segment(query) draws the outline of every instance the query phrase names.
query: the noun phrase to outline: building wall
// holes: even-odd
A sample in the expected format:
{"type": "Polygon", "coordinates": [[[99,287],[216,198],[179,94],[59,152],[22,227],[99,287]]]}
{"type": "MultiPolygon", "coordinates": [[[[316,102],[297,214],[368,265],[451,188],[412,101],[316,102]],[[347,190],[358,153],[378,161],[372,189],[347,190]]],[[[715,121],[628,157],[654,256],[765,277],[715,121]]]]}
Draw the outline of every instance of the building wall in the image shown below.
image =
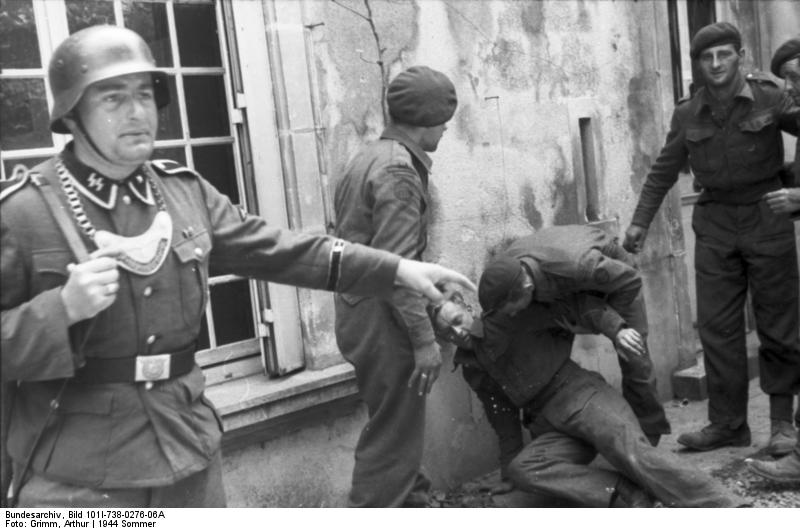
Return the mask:
{"type": "MultiPolygon", "coordinates": [[[[377,138],[384,124],[383,90],[393,76],[411,65],[424,64],[447,73],[457,87],[459,107],[436,153],[430,184],[433,218],[426,259],[460,270],[476,282],[488,258],[507,241],[547,226],[584,222],[585,189],[578,119],[591,119],[595,166],[598,214],[606,227],[622,234],[627,227],[644,178],[663,141],[672,105],[666,3],[544,0],[539,2],[493,1],[304,0],[301,7],[312,82],[319,113],[326,190],[307,206],[322,208],[340,170],[362,142],[377,138]]],[[[366,416],[363,409],[225,455],[225,476],[231,506],[298,506],[343,505],[348,489],[355,443],[366,416]]],[[[644,276],[651,328],[650,344],[663,400],[671,397],[670,373],[694,361],[683,230],[678,193],[671,193],[650,229],[647,250],[637,259],[644,276]]],[[[452,367],[452,348],[445,346],[442,376],[429,399],[425,465],[436,487],[445,489],[497,466],[495,441],[478,402],[452,367]]],[[[340,361],[335,349],[329,295],[313,295],[303,307],[307,346],[325,353],[323,365],[340,361]]],[[[620,381],[614,350],[605,338],[580,337],[573,355],[581,364],[600,371],[614,385],[620,381]]],[[[284,1],[276,2],[279,23],[284,1]]]]}

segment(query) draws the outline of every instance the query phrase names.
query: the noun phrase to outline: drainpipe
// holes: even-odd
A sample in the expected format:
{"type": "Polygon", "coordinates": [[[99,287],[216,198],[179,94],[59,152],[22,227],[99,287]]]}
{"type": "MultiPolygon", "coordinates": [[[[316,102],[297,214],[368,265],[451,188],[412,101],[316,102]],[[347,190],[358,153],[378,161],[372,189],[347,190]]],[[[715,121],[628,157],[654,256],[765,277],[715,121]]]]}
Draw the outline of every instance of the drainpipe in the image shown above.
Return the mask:
{"type": "Polygon", "coordinates": [[[270,72],[274,93],[280,155],[282,164],[284,185],[286,195],[288,220],[289,228],[296,230],[302,227],[298,194],[297,173],[294,157],[294,151],[288,109],[288,103],[285,80],[281,56],[280,41],[277,26],[277,18],[275,8],[275,0],[264,0],[266,23],[266,32],[270,65],[270,72]]]}
{"type": "Polygon", "coordinates": [[[335,216],[331,194],[331,187],[329,171],[326,130],[322,123],[320,97],[321,90],[315,60],[313,36],[314,29],[324,25],[324,22],[308,22],[308,2],[304,0],[301,5],[301,13],[304,29],[304,41],[309,84],[309,89],[318,165],[319,184],[323,203],[325,228],[328,233],[332,233],[335,225],[335,216]]]}

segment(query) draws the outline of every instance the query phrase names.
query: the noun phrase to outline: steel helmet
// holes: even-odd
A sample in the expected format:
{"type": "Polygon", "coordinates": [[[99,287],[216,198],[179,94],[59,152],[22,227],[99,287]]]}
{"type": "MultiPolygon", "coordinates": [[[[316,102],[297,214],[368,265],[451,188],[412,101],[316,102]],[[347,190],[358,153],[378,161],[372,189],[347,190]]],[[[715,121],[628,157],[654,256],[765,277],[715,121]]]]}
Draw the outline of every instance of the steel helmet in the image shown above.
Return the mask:
{"type": "Polygon", "coordinates": [[[50,118],[50,128],[53,132],[66,134],[70,133],[62,119],[73,109],[89,86],[99,81],[127,74],[147,72],[152,73],[155,101],[158,109],[168,104],[170,100],[166,74],[157,70],[154,58],[147,44],[136,32],[125,28],[109,25],[97,25],[81,30],[70,36],[57,47],[50,61],[48,75],[54,103],[50,118]]]}

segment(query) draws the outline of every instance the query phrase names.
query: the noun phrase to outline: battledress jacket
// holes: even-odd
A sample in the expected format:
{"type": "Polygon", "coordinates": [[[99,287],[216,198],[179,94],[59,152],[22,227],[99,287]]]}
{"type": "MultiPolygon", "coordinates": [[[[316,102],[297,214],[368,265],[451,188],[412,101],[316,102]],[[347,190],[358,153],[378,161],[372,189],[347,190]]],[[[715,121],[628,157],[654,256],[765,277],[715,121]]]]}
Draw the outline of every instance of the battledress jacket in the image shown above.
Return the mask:
{"type": "MultiPolygon", "coordinates": [[[[518,407],[528,406],[534,401],[543,405],[553,387],[553,379],[570,358],[574,333],[564,325],[603,334],[614,342],[618,333],[626,324],[623,318],[601,298],[585,294],[566,295],[552,303],[533,302],[530,306],[513,316],[494,313],[483,318],[483,337],[476,341],[473,354],[478,366],[500,386],[507,397],[518,407]]],[[[459,349],[456,361],[462,363],[471,356],[459,349]]]]}
{"type": "Polygon", "coordinates": [[[694,176],[704,189],[697,202],[716,201],[729,204],[747,204],[759,201],[765,193],[781,188],[779,173],[784,161],[781,130],[797,135],[800,108],[764,74],[748,74],[734,100],[733,106],[724,121],[714,115],[711,97],[706,89],[702,88],[692,97],[679,102],[673,113],[665,144],[646,178],[631,224],[645,228],[649,226],[665,195],[677,180],[679,173],[688,162],[694,176]]]}
{"type": "MultiPolygon", "coordinates": [[[[544,228],[531,235],[516,239],[503,254],[520,260],[532,274],[534,284],[533,299],[540,302],[551,302],[568,294],[580,292],[594,292],[606,297],[607,303],[621,314],[627,314],[640,292],[642,285],[641,276],[631,263],[627,253],[617,244],[617,240],[600,228],[584,225],[568,225],[544,228]]],[[[641,333],[646,331],[646,322],[642,326],[641,333]]]]}
{"type": "MultiPolygon", "coordinates": [[[[420,146],[400,130],[391,125],[383,131],[379,140],[363,147],[349,163],[336,187],[334,202],[337,219],[335,235],[346,240],[389,251],[408,259],[420,260],[427,245],[428,209],[428,178],[432,162],[420,146]]],[[[433,329],[426,310],[426,300],[406,290],[397,290],[391,302],[393,314],[408,337],[412,348],[416,350],[432,345],[435,341],[433,329]]],[[[364,297],[342,294],[345,304],[340,304],[340,318],[346,319],[350,316],[348,308],[355,307],[364,297]]],[[[382,326],[392,324],[373,320],[360,325],[382,326]]],[[[357,349],[368,349],[373,346],[361,343],[357,349]]]]}
{"type": "MultiPolygon", "coordinates": [[[[220,445],[222,427],[218,414],[204,395],[204,377],[197,365],[187,374],[157,383],[149,389],[142,383],[83,384],[73,379],[67,386],[57,415],[44,427],[49,404],[64,379],[78,375],[86,357],[117,358],[173,352],[195,345],[209,294],[209,264],[216,274],[235,274],[273,282],[390,297],[399,259],[391,254],[347,243],[340,254],[334,251],[334,238],[297,234],[274,227],[236,207],[201,176],[173,161],[153,162],[154,178],[174,225],[170,250],[160,269],[150,276],[135,275],[120,268],[120,288],[114,303],[93,319],[70,326],[59,292],[67,279],[67,264],[76,261],[31,177],[11,182],[2,194],[2,377],[18,381],[7,449],[15,463],[23,462],[38,432],[45,428],[32,462],[32,469],[54,480],[102,488],[146,487],[171,484],[206,467],[220,445]]],[[[139,235],[149,227],[158,208],[144,180],[135,175],[118,185],[98,175],[75,159],[69,147],[60,155],[78,183],[86,213],[97,228],[125,236],[139,235]]],[[[50,160],[32,171],[47,176],[50,160]]],[[[54,186],[66,206],[65,196],[54,178],[54,186]]],[[[97,248],[86,238],[89,251],[97,248]]]]}
{"type": "Polygon", "coordinates": [[[600,298],[582,293],[567,296],[553,303],[533,303],[515,316],[493,314],[483,319],[482,336],[474,341],[474,351],[458,348],[453,363],[462,366],[463,376],[482,403],[488,418],[499,440],[501,467],[504,473],[508,465],[524,445],[521,428],[520,409],[525,412],[526,422],[530,422],[555,394],[575,367],[570,359],[574,338],[573,332],[564,325],[594,333],[601,333],[613,342],[619,329],[625,326],[623,319],[600,298]]]}

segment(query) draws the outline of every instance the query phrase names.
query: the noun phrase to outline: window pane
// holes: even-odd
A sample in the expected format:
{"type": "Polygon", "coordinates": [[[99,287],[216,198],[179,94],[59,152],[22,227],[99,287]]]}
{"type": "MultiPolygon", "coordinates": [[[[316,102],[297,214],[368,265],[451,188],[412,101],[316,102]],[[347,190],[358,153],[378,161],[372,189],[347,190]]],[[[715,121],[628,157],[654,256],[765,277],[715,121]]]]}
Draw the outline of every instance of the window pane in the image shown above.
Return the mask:
{"type": "Polygon", "coordinates": [[[31,0],[3,0],[0,12],[0,68],[41,68],[41,60],[31,0]]]}
{"type": "Polygon", "coordinates": [[[169,159],[180,163],[186,166],[186,157],[184,147],[173,147],[169,148],[155,148],[151,159],[155,160],[162,159],[169,159]]]}
{"type": "Polygon", "coordinates": [[[180,112],[175,80],[174,76],[168,76],[168,87],[170,99],[170,103],[159,110],[158,115],[159,125],[157,135],[158,140],[183,138],[180,116],[180,112]]]}
{"type": "Polygon", "coordinates": [[[174,7],[176,28],[181,65],[193,67],[200,66],[221,66],[221,62],[215,10],[212,4],[205,5],[187,4],[176,4],[174,7]]]}
{"type": "Polygon", "coordinates": [[[234,204],[239,204],[239,195],[237,186],[232,144],[219,145],[198,146],[193,148],[194,168],[221,192],[229,197],[234,204]]]}
{"type": "Polygon", "coordinates": [[[111,25],[115,25],[115,19],[112,1],[100,0],[66,0],[68,26],[70,34],[74,33],[89,26],[106,24],[111,25]]]}
{"type": "Polygon", "coordinates": [[[173,64],[166,10],[166,5],[162,3],[141,2],[128,0],[123,0],[123,9],[124,25],[140,34],[151,48],[157,66],[162,67],[172,66],[173,64]]]}
{"type": "Polygon", "coordinates": [[[202,75],[200,76],[184,76],[184,83],[185,96],[190,134],[192,138],[215,136],[230,136],[230,129],[223,77],[219,75],[202,75]]]}
{"type": "Polygon", "coordinates": [[[242,280],[211,286],[211,306],[213,310],[215,331],[218,345],[222,345],[251,338],[255,336],[248,281],[242,280]]]}
{"type": "Polygon", "coordinates": [[[6,79],[0,81],[0,144],[4,150],[8,150],[41,147],[49,147],[53,145],[51,134],[49,130],[49,118],[44,81],[40,79],[6,79]]]}
{"type": "Polygon", "coordinates": [[[7,179],[12,177],[15,166],[22,165],[30,169],[31,169],[40,163],[48,159],[50,157],[37,157],[33,158],[28,158],[9,160],[3,159],[4,175],[7,179]]]}

